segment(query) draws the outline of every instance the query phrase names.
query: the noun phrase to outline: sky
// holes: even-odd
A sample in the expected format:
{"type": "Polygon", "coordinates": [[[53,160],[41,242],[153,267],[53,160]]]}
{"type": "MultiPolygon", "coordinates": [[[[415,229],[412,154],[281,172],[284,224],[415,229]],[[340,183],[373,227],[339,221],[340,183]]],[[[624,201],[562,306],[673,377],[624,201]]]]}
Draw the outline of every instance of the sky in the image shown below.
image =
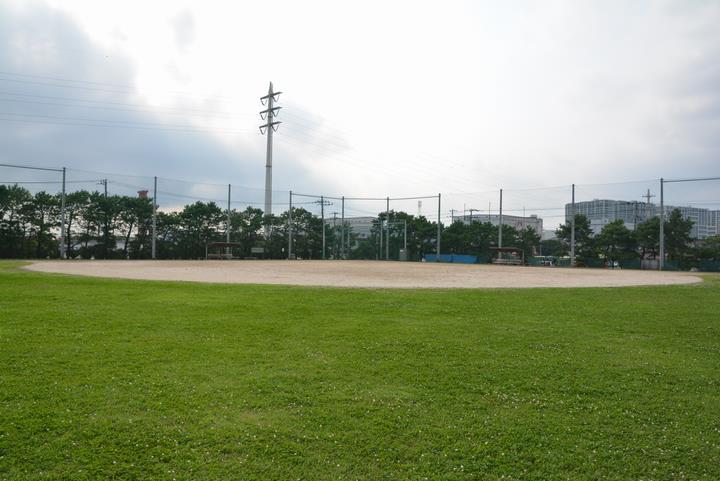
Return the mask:
{"type": "MultiPolygon", "coordinates": [[[[528,1],[362,2],[312,1],[241,2],[0,0],[0,163],[69,168],[69,179],[88,181],[110,177],[114,190],[148,188],[151,176],[160,176],[163,192],[176,196],[172,202],[225,198],[227,182],[234,185],[235,195],[261,202],[264,183],[266,138],[259,131],[260,97],[266,94],[270,80],[279,92],[280,126],[274,137],[273,176],[274,201],[286,203],[289,191],[338,196],[404,197],[443,193],[442,217],[451,209],[491,209],[501,186],[515,212],[560,206],[569,199],[569,184],[587,185],[580,198],[620,196],[636,201],[648,189],[659,195],[656,179],[716,176],[720,174],[720,1],[528,1]],[[597,184],[637,181],[606,189],[597,184]]],[[[720,182],[677,187],[676,201],[709,203],[720,198],[720,182]]],[[[0,169],[0,182],[46,179],[49,173],[0,169]]],[[[429,198],[421,208],[427,215],[438,207],[429,198]]],[[[366,204],[356,212],[379,210],[377,205],[366,204]]]]}

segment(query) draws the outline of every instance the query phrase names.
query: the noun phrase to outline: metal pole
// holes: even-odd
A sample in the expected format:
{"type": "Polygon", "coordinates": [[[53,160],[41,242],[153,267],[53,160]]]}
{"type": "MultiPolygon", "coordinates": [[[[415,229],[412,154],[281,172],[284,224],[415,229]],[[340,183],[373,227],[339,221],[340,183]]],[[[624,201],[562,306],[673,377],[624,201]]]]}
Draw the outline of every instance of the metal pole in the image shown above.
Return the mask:
{"type": "MultiPolygon", "coordinates": [[[[502,249],[502,237],[503,217],[502,209],[503,207],[503,191],[504,190],[500,189],[500,194],[499,215],[498,238],[498,247],[502,249]]],[[[500,253],[497,254],[501,257],[500,253]]]]}
{"type": "Polygon", "coordinates": [[[290,189],[289,194],[289,199],[288,222],[288,260],[290,260],[292,255],[292,192],[290,189]]]}
{"type": "Polygon", "coordinates": [[[60,252],[61,258],[65,259],[67,254],[66,249],[66,242],[65,238],[66,234],[65,223],[65,208],[66,186],[66,169],[64,166],[62,169],[62,183],[61,206],[61,235],[60,252]]]}
{"type": "Polygon", "coordinates": [[[664,180],[662,177],[660,180],[660,222],[659,245],[659,253],[660,257],[659,262],[659,268],[661,271],[664,267],[665,254],[664,229],[664,217],[665,219],[664,210],[664,180]]]}
{"type": "Polygon", "coordinates": [[[338,212],[334,211],[332,212],[333,216],[333,230],[332,228],[333,236],[333,240],[332,253],[333,259],[337,259],[339,257],[338,252],[337,228],[336,222],[337,218],[337,213],[338,212]]]}
{"type": "Polygon", "coordinates": [[[341,255],[344,260],[345,258],[345,230],[344,213],[344,209],[345,199],[342,195],[341,206],[342,204],[341,221],[341,255]]]}
{"type": "Polygon", "coordinates": [[[382,219],[378,216],[379,225],[378,223],[379,231],[379,247],[377,260],[381,260],[382,258],[383,234],[383,232],[382,219]]]}
{"type": "Polygon", "coordinates": [[[268,120],[266,129],[267,133],[266,160],[265,191],[265,208],[264,212],[265,218],[265,234],[266,240],[269,236],[269,216],[271,215],[272,203],[272,151],[273,129],[272,121],[273,115],[273,111],[274,95],[272,82],[270,81],[268,93],[268,120]]]}
{"type": "Polygon", "coordinates": [[[153,204],[152,232],[151,251],[151,258],[156,260],[156,222],[157,200],[157,175],[154,178],[153,204]]]}
{"type": "Polygon", "coordinates": [[[405,218],[404,223],[404,250],[406,253],[407,256],[407,221],[405,218]]]}
{"type": "Polygon", "coordinates": [[[441,242],[441,195],[442,194],[438,193],[438,206],[437,229],[436,252],[436,262],[440,262],[441,242]]]}
{"type": "MultiPolygon", "coordinates": [[[[228,243],[230,242],[231,224],[231,184],[228,184],[228,189],[227,210],[227,214],[226,237],[226,242],[228,243]]],[[[230,256],[231,252],[231,248],[229,245],[226,249],[226,255],[230,256]]]]}
{"type": "Polygon", "coordinates": [[[325,260],[326,256],[326,248],[325,229],[324,206],[325,205],[323,196],[322,195],[320,199],[321,207],[322,232],[322,259],[325,260]]]}
{"type": "Polygon", "coordinates": [[[390,229],[389,206],[389,195],[386,199],[386,229],[387,227],[386,236],[386,260],[389,260],[390,235],[390,229]]]}
{"type": "Polygon", "coordinates": [[[571,232],[570,249],[571,247],[570,256],[570,266],[573,267],[575,266],[575,215],[576,217],[575,208],[575,184],[572,184],[572,193],[571,216],[571,232]]]}

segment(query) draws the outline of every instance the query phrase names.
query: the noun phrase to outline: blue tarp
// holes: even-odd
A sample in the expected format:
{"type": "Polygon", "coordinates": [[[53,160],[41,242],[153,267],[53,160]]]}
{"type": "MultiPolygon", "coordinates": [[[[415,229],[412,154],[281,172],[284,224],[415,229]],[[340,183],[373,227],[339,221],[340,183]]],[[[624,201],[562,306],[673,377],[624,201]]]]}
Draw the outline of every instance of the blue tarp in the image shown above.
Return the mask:
{"type": "MultiPolygon", "coordinates": [[[[468,255],[452,254],[441,254],[439,258],[439,262],[454,263],[474,264],[478,262],[477,256],[468,255]]],[[[436,254],[426,254],[424,259],[428,262],[435,262],[437,258],[436,254]]]]}

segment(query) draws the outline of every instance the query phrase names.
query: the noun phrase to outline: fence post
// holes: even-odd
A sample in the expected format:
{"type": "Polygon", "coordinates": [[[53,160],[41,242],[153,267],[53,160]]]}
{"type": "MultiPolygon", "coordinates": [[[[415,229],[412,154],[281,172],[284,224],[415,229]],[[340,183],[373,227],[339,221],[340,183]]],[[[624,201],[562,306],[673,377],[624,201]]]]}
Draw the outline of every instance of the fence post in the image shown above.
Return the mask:
{"type": "MultiPolygon", "coordinates": [[[[228,184],[228,188],[227,211],[227,216],[226,237],[226,242],[230,244],[231,222],[231,184],[228,184]]],[[[229,256],[233,253],[230,246],[226,247],[226,255],[229,256]]]]}
{"type": "Polygon", "coordinates": [[[288,260],[292,259],[292,192],[290,189],[289,194],[289,199],[288,220],[288,260]]]}
{"type": "Polygon", "coordinates": [[[383,235],[383,231],[382,220],[379,215],[378,217],[378,221],[379,239],[379,243],[377,260],[382,260],[383,235]]]}
{"type": "MultiPolygon", "coordinates": [[[[498,238],[498,247],[502,249],[502,238],[503,216],[503,191],[504,190],[500,189],[499,208],[499,215],[498,238]]],[[[497,256],[502,257],[501,253],[499,251],[497,256]]]]}
{"type": "Polygon", "coordinates": [[[436,252],[436,262],[440,262],[441,244],[441,193],[438,193],[438,205],[437,228],[436,252]]]}
{"type": "Polygon", "coordinates": [[[386,250],[385,254],[386,256],[386,260],[389,260],[390,235],[390,230],[389,207],[389,195],[386,199],[386,250]]]}
{"type": "Polygon", "coordinates": [[[660,178],[660,220],[659,243],[659,253],[660,257],[659,262],[659,270],[663,270],[665,261],[664,222],[665,215],[664,212],[664,178],[660,178]]]}
{"type": "Polygon", "coordinates": [[[152,219],[152,230],[151,253],[151,258],[156,260],[156,222],[157,200],[157,176],[154,176],[153,204],[152,219]]]}
{"type": "Polygon", "coordinates": [[[66,167],[62,167],[62,183],[61,206],[61,235],[60,252],[61,258],[66,259],[67,257],[66,246],[66,242],[65,235],[66,237],[65,218],[65,208],[66,186],[66,167]]]}
{"type": "Polygon", "coordinates": [[[575,184],[572,184],[572,192],[571,215],[571,238],[570,245],[571,243],[570,262],[570,266],[573,267],[575,266],[575,215],[576,217],[575,208],[575,184]]]}

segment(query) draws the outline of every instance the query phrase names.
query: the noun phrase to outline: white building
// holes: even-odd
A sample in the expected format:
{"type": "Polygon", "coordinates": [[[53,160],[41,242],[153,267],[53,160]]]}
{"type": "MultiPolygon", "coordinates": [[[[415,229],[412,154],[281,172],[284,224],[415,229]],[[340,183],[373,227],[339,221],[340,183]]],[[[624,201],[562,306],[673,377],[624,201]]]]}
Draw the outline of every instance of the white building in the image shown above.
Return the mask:
{"type": "MultiPolygon", "coordinates": [[[[624,201],[604,199],[595,199],[593,201],[575,202],[575,213],[586,216],[590,221],[591,227],[594,233],[599,233],[605,225],[621,218],[628,229],[634,230],[636,225],[652,217],[659,215],[660,209],[657,204],[634,201],[624,201]]],[[[688,206],[680,207],[666,205],[664,207],[666,219],[674,209],[678,209],[684,218],[693,220],[693,226],[690,234],[692,238],[701,239],[718,234],[720,211],[688,206]]],[[[572,204],[565,204],[565,214],[566,222],[569,222],[572,216],[572,204]]]]}
{"type": "MultiPolygon", "coordinates": [[[[372,227],[377,221],[377,217],[367,216],[360,217],[345,217],[344,221],[351,235],[355,235],[359,239],[367,239],[371,234],[372,227]]],[[[338,219],[338,225],[342,225],[340,219],[338,219]]]]}
{"type": "MultiPolygon", "coordinates": [[[[526,216],[502,215],[502,221],[503,225],[508,225],[513,227],[519,231],[527,228],[528,227],[532,227],[538,235],[543,236],[543,219],[535,215],[526,216]]],[[[455,217],[455,221],[461,221],[466,224],[473,222],[489,223],[496,226],[500,224],[500,218],[499,214],[474,214],[470,216],[461,216],[455,217]]]]}

